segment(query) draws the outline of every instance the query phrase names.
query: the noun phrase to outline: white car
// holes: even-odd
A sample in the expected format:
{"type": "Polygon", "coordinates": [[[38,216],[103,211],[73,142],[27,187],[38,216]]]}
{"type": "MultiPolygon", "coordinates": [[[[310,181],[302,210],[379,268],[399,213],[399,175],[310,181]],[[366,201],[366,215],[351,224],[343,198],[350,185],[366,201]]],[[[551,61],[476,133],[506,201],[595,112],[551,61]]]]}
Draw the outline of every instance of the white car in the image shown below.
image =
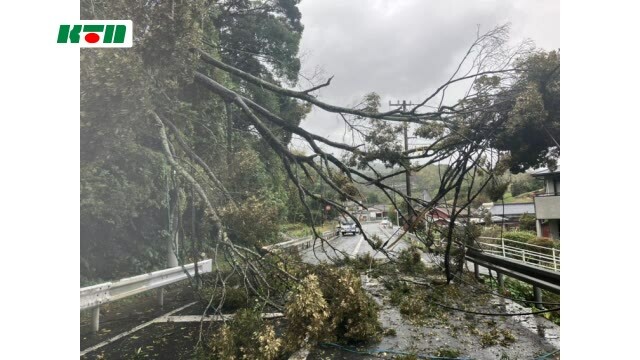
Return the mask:
{"type": "Polygon", "coordinates": [[[358,233],[358,229],[355,223],[346,221],[342,221],[340,227],[340,232],[343,236],[349,233],[353,235],[355,235],[358,233]]]}
{"type": "Polygon", "coordinates": [[[392,226],[389,220],[384,220],[382,221],[381,221],[380,225],[384,228],[391,228],[392,226]]]}

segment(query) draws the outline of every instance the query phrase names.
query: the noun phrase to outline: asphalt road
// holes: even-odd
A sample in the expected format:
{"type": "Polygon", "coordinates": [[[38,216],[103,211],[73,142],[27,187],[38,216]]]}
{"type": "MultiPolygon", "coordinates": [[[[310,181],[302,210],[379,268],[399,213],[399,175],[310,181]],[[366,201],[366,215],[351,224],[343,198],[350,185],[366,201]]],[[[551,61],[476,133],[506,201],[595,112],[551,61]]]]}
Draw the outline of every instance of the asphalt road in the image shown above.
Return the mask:
{"type": "MultiPolygon", "coordinates": [[[[307,249],[302,252],[303,261],[310,263],[328,262],[332,260],[339,260],[348,257],[353,258],[364,255],[368,253],[378,259],[385,258],[385,255],[373,249],[365,239],[362,234],[354,235],[341,235],[329,242],[329,244],[322,244],[320,240],[316,241],[315,247],[307,249]]],[[[369,238],[378,237],[384,242],[391,239],[388,244],[394,243],[401,231],[397,231],[397,226],[393,229],[381,227],[380,222],[363,223],[363,229],[369,238]]],[[[408,247],[407,243],[402,239],[392,247],[390,251],[392,255],[408,247]]]]}

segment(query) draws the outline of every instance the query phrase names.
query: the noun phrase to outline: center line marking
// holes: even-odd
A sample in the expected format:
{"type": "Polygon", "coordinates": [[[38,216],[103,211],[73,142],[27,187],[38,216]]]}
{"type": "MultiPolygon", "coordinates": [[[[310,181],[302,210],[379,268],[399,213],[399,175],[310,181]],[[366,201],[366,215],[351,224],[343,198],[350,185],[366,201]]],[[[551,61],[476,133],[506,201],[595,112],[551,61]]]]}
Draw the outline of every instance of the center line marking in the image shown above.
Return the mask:
{"type": "Polygon", "coordinates": [[[363,240],[364,240],[364,236],[361,236],[361,237],[358,242],[351,256],[354,257],[355,257],[358,252],[363,240]]]}

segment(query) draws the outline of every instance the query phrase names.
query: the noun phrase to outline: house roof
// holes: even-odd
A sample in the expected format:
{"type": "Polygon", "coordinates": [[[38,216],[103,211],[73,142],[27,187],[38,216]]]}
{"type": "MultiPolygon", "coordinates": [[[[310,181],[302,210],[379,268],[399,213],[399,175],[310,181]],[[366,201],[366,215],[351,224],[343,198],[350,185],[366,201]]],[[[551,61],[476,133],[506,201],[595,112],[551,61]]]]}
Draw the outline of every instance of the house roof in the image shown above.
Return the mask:
{"type": "Polygon", "coordinates": [[[368,210],[376,210],[385,211],[389,210],[390,206],[391,205],[380,204],[376,204],[368,207],[368,210]]]}
{"type": "MultiPolygon", "coordinates": [[[[491,222],[496,223],[498,223],[503,221],[507,221],[509,220],[505,218],[500,216],[491,216],[491,222]]],[[[485,223],[485,219],[483,218],[471,218],[470,221],[472,223],[478,223],[483,224],[485,223]]]]}
{"type": "Polygon", "coordinates": [[[549,170],[548,168],[544,168],[538,169],[534,171],[530,174],[531,176],[538,177],[554,174],[559,174],[560,172],[560,166],[559,166],[553,171],[549,170]]]}
{"type": "Polygon", "coordinates": [[[531,214],[535,214],[535,208],[534,203],[520,203],[504,204],[504,209],[502,204],[496,203],[490,210],[492,216],[512,216],[521,215],[527,213],[531,214]]]}
{"type": "MultiPolygon", "coordinates": [[[[438,212],[441,213],[446,216],[449,217],[451,216],[452,208],[451,206],[439,206],[438,204],[438,206],[431,208],[429,212],[428,213],[438,212]]],[[[467,215],[467,210],[465,207],[465,210],[461,211],[458,216],[458,218],[465,218],[467,215]]],[[[416,207],[416,212],[419,213],[424,212],[425,208],[421,206],[417,206],[419,207],[416,207]]],[[[457,208],[456,212],[460,210],[460,208],[457,208]]]]}

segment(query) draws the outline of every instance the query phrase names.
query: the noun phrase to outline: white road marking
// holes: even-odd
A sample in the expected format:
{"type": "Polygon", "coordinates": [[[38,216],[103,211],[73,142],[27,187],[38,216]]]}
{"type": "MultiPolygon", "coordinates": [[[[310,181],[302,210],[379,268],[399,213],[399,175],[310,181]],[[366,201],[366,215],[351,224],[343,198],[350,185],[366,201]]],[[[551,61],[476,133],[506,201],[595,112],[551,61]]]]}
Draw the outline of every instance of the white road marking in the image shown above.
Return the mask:
{"type": "Polygon", "coordinates": [[[358,252],[363,241],[364,240],[364,236],[361,236],[361,237],[358,242],[352,254],[350,255],[353,257],[355,257],[358,252]]]}
{"type": "Polygon", "coordinates": [[[130,330],[115,336],[100,343],[84,350],[80,352],[80,356],[82,356],[101,347],[102,347],[117,340],[152,324],[158,322],[165,322],[167,318],[171,315],[188,307],[195,304],[195,301],[186,305],[171,311],[159,317],[137,326],[130,330]]]}

